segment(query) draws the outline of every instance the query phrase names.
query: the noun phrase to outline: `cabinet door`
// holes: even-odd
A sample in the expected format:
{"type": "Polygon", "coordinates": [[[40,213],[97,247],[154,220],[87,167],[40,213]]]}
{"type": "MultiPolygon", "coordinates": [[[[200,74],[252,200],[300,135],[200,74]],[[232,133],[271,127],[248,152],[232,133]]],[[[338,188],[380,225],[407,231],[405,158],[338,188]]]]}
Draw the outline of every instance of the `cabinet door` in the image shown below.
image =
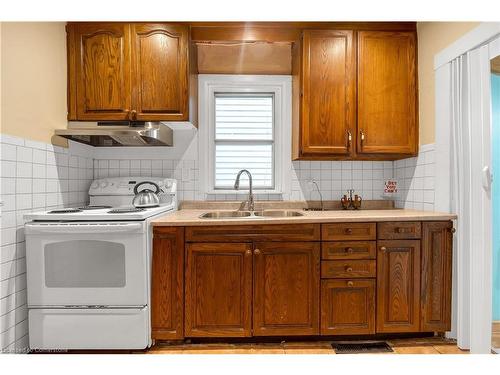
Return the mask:
{"type": "Polygon", "coordinates": [[[452,271],[452,222],[423,222],[422,254],[421,297],[422,331],[426,331],[443,332],[451,329],[451,293],[452,271]]]}
{"type": "Polygon", "coordinates": [[[68,24],[68,35],[69,105],[69,120],[125,120],[129,118],[131,102],[130,35],[130,29],[127,23],[84,23],[84,24],[68,24]]]}
{"type": "Polygon", "coordinates": [[[137,120],[159,121],[164,120],[188,120],[188,26],[149,23],[145,24],[140,24],[132,24],[132,57],[133,75],[132,79],[133,95],[133,114],[137,120]]]}
{"type": "Polygon", "coordinates": [[[153,242],[152,277],[151,315],[152,317],[152,339],[183,339],[183,321],[184,275],[183,271],[184,265],[184,228],[175,228],[163,227],[154,229],[153,242]]]}
{"type": "Polygon", "coordinates": [[[185,337],[240,337],[251,336],[252,267],[252,245],[245,243],[213,243],[207,244],[193,243],[187,245],[186,291],[185,302],[185,337]]]}
{"type": "Polygon", "coordinates": [[[265,243],[256,243],[254,253],[254,289],[253,330],[255,336],[292,335],[319,335],[319,295],[320,247],[319,243],[309,242],[267,242],[265,243]]]}
{"type": "Polygon", "coordinates": [[[349,155],[352,151],[352,139],[355,128],[355,56],[353,48],[353,32],[336,30],[306,30],[303,37],[302,111],[301,132],[301,152],[303,156],[312,155],[318,156],[341,155],[349,155]]]}
{"type": "Polygon", "coordinates": [[[419,332],[420,319],[420,240],[388,240],[377,242],[378,251],[377,258],[377,333],[388,332],[419,332]]]}
{"type": "Polygon", "coordinates": [[[327,335],[375,334],[375,285],[376,283],[374,279],[363,279],[359,280],[321,280],[321,335],[327,335]]]}
{"type": "Polygon", "coordinates": [[[417,153],[418,137],[416,104],[417,100],[416,71],[416,36],[414,32],[396,32],[364,31],[358,33],[358,152],[365,154],[413,154],[417,153]]]}

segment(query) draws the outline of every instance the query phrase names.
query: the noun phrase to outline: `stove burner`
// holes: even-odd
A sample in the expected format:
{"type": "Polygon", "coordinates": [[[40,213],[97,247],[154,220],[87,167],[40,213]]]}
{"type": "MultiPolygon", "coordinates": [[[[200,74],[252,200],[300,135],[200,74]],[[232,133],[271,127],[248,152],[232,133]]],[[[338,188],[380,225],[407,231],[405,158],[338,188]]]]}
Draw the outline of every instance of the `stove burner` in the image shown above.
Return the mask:
{"type": "Polygon", "coordinates": [[[75,213],[82,212],[82,210],[78,208],[70,208],[66,209],[58,209],[47,212],[50,214],[54,214],[69,213],[75,213]]]}
{"type": "Polygon", "coordinates": [[[80,210],[85,210],[83,211],[90,210],[107,209],[113,208],[111,207],[113,206],[101,205],[88,205],[90,206],[79,207],[80,210]]]}
{"type": "Polygon", "coordinates": [[[138,208],[133,207],[129,208],[116,208],[109,211],[107,212],[111,214],[120,213],[133,213],[138,212],[145,211],[145,208],[138,208]]]}

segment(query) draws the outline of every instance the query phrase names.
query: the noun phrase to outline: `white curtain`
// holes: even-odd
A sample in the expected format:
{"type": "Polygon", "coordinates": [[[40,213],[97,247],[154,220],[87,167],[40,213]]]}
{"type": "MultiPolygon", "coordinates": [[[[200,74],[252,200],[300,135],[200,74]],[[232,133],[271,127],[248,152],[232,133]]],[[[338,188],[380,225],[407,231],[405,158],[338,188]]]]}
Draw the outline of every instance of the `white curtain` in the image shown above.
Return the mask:
{"type": "Polygon", "coordinates": [[[456,303],[456,335],[459,347],[470,350],[475,353],[486,353],[490,352],[491,332],[491,230],[490,163],[490,73],[488,45],[470,51],[450,62],[446,68],[449,73],[449,102],[451,137],[451,166],[450,199],[451,211],[458,215],[456,236],[454,241],[456,262],[454,269],[456,284],[454,303],[456,303]]]}

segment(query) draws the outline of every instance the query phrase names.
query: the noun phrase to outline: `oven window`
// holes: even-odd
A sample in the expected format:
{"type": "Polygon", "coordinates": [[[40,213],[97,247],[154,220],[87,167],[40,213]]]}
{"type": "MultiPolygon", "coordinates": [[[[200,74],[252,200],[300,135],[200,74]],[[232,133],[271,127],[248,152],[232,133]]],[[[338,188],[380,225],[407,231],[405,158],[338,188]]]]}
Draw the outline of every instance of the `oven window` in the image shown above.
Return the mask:
{"type": "Polygon", "coordinates": [[[45,275],[45,281],[46,287],[61,288],[115,288],[124,287],[126,282],[125,265],[125,246],[121,243],[93,240],[74,240],[47,244],[44,249],[45,275]]]}

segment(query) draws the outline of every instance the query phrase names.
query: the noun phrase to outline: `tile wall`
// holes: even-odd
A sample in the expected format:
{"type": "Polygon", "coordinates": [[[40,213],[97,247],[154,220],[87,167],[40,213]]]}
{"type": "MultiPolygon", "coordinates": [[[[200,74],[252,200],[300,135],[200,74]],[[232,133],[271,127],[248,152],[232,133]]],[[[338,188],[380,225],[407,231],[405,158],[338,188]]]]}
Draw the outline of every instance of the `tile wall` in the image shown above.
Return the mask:
{"type": "Polygon", "coordinates": [[[72,143],[69,149],[62,148],[43,143],[35,142],[16,137],[2,135],[0,141],[1,154],[0,158],[1,184],[0,196],[1,206],[0,273],[0,352],[23,352],[28,346],[28,331],[27,310],[25,246],[23,214],[34,210],[45,210],[58,207],[80,205],[88,202],[88,189],[93,178],[93,159],[88,147],[72,143]]]}
{"type": "Polygon", "coordinates": [[[435,182],[436,178],[435,161],[435,153],[434,144],[420,146],[420,151],[418,157],[411,158],[400,160],[394,162],[394,178],[396,178],[400,187],[400,194],[396,202],[396,207],[401,208],[409,208],[430,211],[434,211],[435,195],[435,182]]]}
{"type": "MultiPolygon", "coordinates": [[[[166,149],[94,149],[74,142],[66,149],[2,134],[0,141],[1,153],[1,237],[0,260],[0,350],[4,352],[22,352],[27,346],[26,272],[23,215],[29,211],[88,204],[88,188],[94,178],[125,176],[172,177],[178,180],[179,200],[242,200],[241,194],[210,195],[200,192],[198,156],[196,137],[182,136],[176,140],[179,147],[166,149]]],[[[396,202],[396,207],[434,210],[434,188],[435,180],[434,145],[421,146],[419,156],[394,162],[304,161],[292,162],[289,177],[284,183],[284,194],[259,194],[256,199],[283,200],[318,200],[318,193],[309,181],[316,181],[325,200],[337,199],[351,187],[365,199],[381,199],[384,181],[390,178],[397,178],[401,191],[396,202]]]]}

